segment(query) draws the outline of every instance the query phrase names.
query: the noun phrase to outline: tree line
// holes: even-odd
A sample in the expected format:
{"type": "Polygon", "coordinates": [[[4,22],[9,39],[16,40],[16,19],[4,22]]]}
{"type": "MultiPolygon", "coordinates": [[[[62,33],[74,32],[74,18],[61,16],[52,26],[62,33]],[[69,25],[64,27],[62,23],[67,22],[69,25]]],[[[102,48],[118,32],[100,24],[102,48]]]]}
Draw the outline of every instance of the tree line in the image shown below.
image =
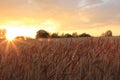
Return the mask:
{"type": "MultiPolygon", "coordinates": [[[[56,32],[57,33],[54,33],[50,34],[50,33],[44,30],[38,30],[36,33],[36,39],[43,38],[73,38],[86,37],[92,37],[90,34],[86,33],[78,34],[77,32],[71,33],[73,34],[67,33],[65,33],[64,35],[64,33],[60,35],[56,32]]],[[[104,37],[111,37],[112,36],[112,32],[113,31],[110,30],[106,31],[104,34],[103,32],[101,36],[104,37]]]]}

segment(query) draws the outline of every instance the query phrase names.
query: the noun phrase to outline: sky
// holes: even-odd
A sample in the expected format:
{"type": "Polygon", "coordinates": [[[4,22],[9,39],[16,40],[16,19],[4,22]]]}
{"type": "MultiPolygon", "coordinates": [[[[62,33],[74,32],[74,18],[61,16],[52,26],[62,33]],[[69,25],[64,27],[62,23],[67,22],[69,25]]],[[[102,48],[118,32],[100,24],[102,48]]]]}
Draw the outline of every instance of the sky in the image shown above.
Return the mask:
{"type": "Polygon", "coordinates": [[[23,35],[28,36],[35,37],[37,31],[41,29],[44,29],[48,31],[49,32],[69,33],[78,32],[79,34],[82,33],[88,33],[94,36],[99,36],[104,32],[108,30],[112,30],[113,34],[116,35],[120,35],[119,28],[120,30],[120,0],[1,0],[0,3],[0,28],[6,28],[9,34],[10,35],[14,36],[19,35],[23,35]]]}

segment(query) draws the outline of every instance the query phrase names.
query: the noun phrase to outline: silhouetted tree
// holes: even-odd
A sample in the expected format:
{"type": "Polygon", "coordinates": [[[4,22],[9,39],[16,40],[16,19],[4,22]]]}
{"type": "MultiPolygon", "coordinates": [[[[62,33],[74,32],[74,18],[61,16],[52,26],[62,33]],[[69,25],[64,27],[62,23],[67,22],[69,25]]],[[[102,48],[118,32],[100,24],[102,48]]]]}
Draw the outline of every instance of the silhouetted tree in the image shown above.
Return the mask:
{"type": "Polygon", "coordinates": [[[112,32],[113,31],[110,30],[106,31],[106,32],[101,34],[101,36],[106,37],[111,37],[112,36],[112,32]]]}
{"type": "Polygon", "coordinates": [[[39,30],[38,32],[37,30],[36,39],[43,38],[48,38],[50,36],[48,32],[44,30],[39,30]]]}
{"type": "Polygon", "coordinates": [[[51,38],[59,38],[59,37],[58,33],[52,33],[51,36],[51,38]]]}
{"type": "Polygon", "coordinates": [[[83,33],[78,36],[80,37],[90,37],[92,36],[86,33],[83,33]]]}
{"type": "Polygon", "coordinates": [[[112,36],[112,32],[113,31],[109,30],[105,32],[104,36],[107,37],[111,37],[112,36]]]}
{"type": "Polygon", "coordinates": [[[69,38],[73,37],[71,34],[67,33],[63,36],[65,36],[65,38],[69,38]]]}

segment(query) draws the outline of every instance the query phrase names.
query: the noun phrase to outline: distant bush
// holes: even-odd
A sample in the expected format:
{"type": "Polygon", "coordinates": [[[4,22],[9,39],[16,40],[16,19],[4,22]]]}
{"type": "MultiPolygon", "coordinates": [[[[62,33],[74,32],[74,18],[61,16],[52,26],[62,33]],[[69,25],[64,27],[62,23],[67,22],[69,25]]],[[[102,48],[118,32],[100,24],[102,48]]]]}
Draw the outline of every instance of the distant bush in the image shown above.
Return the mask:
{"type": "Polygon", "coordinates": [[[71,34],[67,33],[63,36],[66,38],[70,38],[73,37],[71,34]]]}
{"type": "Polygon", "coordinates": [[[14,39],[21,40],[25,40],[27,39],[23,36],[18,36],[14,39]]]}
{"type": "Polygon", "coordinates": [[[51,36],[51,38],[59,38],[60,36],[59,37],[58,33],[52,33],[51,36]]]}
{"type": "Polygon", "coordinates": [[[80,37],[90,37],[92,36],[86,33],[83,33],[78,36],[80,37]]]}

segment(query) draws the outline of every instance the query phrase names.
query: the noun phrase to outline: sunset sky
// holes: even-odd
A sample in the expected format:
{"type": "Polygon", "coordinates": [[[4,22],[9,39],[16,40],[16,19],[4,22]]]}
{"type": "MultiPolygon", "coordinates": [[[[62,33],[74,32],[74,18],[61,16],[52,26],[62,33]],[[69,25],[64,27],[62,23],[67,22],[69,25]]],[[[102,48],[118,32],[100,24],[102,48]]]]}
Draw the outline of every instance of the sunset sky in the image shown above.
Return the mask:
{"type": "Polygon", "coordinates": [[[40,29],[44,29],[50,32],[54,32],[65,33],[70,32],[68,33],[76,32],[81,33],[85,32],[90,34],[94,36],[99,36],[104,32],[107,30],[112,30],[113,34],[116,35],[120,35],[120,0],[1,0],[0,3],[0,28],[6,28],[9,34],[10,35],[14,36],[21,35],[35,37],[36,31],[38,31],[40,29]]]}

